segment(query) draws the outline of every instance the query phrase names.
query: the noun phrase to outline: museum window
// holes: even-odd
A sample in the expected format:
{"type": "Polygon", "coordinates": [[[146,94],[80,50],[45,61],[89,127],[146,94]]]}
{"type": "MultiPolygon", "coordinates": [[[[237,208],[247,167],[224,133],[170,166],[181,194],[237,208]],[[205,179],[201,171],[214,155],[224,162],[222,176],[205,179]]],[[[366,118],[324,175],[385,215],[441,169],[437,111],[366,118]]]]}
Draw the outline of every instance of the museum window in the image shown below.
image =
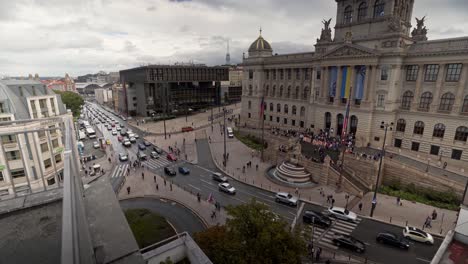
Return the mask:
{"type": "Polygon", "coordinates": [[[381,67],[381,81],[385,81],[388,80],[388,66],[385,66],[385,65],[381,67]]]}
{"type": "Polygon", "coordinates": [[[300,121],[300,127],[303,128],[304,128],[304,121],[300,121]]]}
{"type": "Polygon", "coordinates": [[[468,127],[462,126],[461,126],[457,128],[456,131],[454,140],[459,141],[461,141],[466,142],[468,137],[468,127]]]}
{"type": "Polygon", "coordinates": [[[368,7],[366,2],[364,2],[360,4],[358,8],[358,21],[362,21],[363,20],[367,17],[367,13],[368,7]]]}
{"type": "Polygon", "coordinates": [[[465,95],[464,102],[462,108],[462,112],[464,113],[468,113],[468,94],[466,97],[465,95]]]}
{"type": "Polygon", "coordinates": [[[274,111],[274,107],[273,103],[270,103],[270,111],[273,112],[274,111]]]}
{"type": "Polygon", "coordinates": [[[300,78],[300,69],[296,68],[298,69],[295,69],[296,80],[299,80],[300,78]]]}
{"type": "Polygon", "coordinates": [[[20,152],[17,150],[13,151],[10,151],[5,153],[6,155],[7,160],[10,161],[19,160],[21,157],[20,152]]]}
{"type": "Polygon", "coordinates": [[[251,101],[248,101],[248,109],[251,109],[251,101]]]}
{"type": "Polygon", "coordinates": [[[251,79],[252,81],[254,74],[253,70],[249,70],[249,79],[251,79]]]}
{"type": "Polygon", "coordinates": [[[451,111],[453,107],[455,100],[455,96],[451,93],[449,92],[442,95],[439,107],[440,112],[441,111],[451,111]]]}
{"type": "Polygon", "coordinates": [[[384,107],[385,97],[385,95],[383,94],[379,94],[377,100],[377,107],[384,107]]]}
{"type": "Polygon", "coordinates": [[[326,112],[325,115],[325,129],[330,129],[331,127],[331,114],[330,112],[326,112]]]}
{"type": "Polygon", "coordinates": [[[424,92],[421,96],[421,97],[419,105],[419,109],[421,110],[428,111],[432,102],[433,96],[431,92],[424,92]]]}
{"type": "Polygon", "coordinates": [[[409,110],[411,106],[413,99],[414,95],[412,91],[407,91],[403,94],[401,108],[405,110],[409,110]]]}
{"type": "Polygon", "coordinates": [[[463,153],[462,150],[453,149],[452,152],[451,158],[455,160],[461,160],[462,154],[463,153]]]}
{"type": "Polygon", "coordinates": [[[316,73],[316,79],[319,80],[321,79],[321,70],[317,70],[316,73]]]}
{"type": "Polygon", "coordinates": [[[303,105],[300,110],[300,116],[303,117],[305,116],[305,108],[303,105]]]}
{"type": "Polygon", "coordinates": [[[418,142],[412,142],[411,150],[414,151],[419,151],[420,143],[418,142]]]}
{"type": "Polygon", "coordinates": [[[250,120],[251,117],[251,113],[248,113],[248,117],[250,120]]]}
{"type": "Polygon", "coordinates": [[[445,132],[445,128],[446,128],[444,124],[438,123],[440,124],[436,124],[434,127],[433,133],[433,137],[442,138],[444,137],[445,132]]]}
{"type": "Polygon", "coordinates": [[[300,89],[298,85],[295,90],[294,97],[294,99],[298,99],[299,97],[299,91],[300,89]]]}
{"type": "Polygon", "coordinates": [[[276,119],[278,124],[279,122],[280,124],[280,117],[278,117],[276,119]]]}
{"type": "Polygon", "coordinates": [[[406,126],[406,121],[403,119],[399,119],[397,122],[397,124],[396,128],[397,132],[405,132],[406,126]]]}
{"type": "Polygon", "coordinates": [[[446,80],[448,82],[455,82],[459,81],[460,78],[463,65],[460,63],[456,64],[449,64],[447,65],[446,80]]]}
{"type": "Polygon", "coordinates": [[[270,122],[274,121],[273,120],[273,116],[269,116],[270,122]]]}
{"type": "Polygon", "coordinates": [[[304,78],[305,80],[309,80],[310,78],[310,69],[306,68],[304,68],[303,71],[304,78]]]}
{"type": "Polygon", "coordinates": [[[14,169],[16,170],[12,170],[11,169],[10,174],[12,178],[17,178],[24,177],[25,175],[25,170],[23,169],[14,169]]]}
{"type": "Polygon", "coordinates": [[[419,135],[423,135],[424,131],[424,123],[422,121],[419,121],[415,122],[413,133],[419,135]]]}
{"type": "Polygon", "coordinates": [[[292,108],[292,115],[296,115],[297,113],[297,109],[295,105],[293,105],[292,108]]]}
{"type": "Polygon", "coordinates": [[[272,76],[273,80],[276,80],[276,71],[274,68],[272,71],[272,76]]]}
{"type": "Polygon", "coordinates": [[[285,104],[284,107],[284,113],[287,114],[288,114],[289,110],[289,108],[287,104],[285,104]]]}
{"type": "Polygon", "coordinates": [[[352,6],[347,6],[344,11],[344,23],[347,24],[351,23],[352,22],[352,18],[353,12],[352,6]]]}
{"type": "Polygon", "coordinates": [[[437,78],[439,71],[439,65],[435,64],[430,64],[425,66],[426,69],[425,70],[424,80],[427,82],[433,82],[437,80],[437,78]]]}
{"type": "Polygon", "coordinates": [[[276,96],[276,87],[274,84],[271,95],[272,97],[276,96]]]}
{"type": "Polygon", "coordinates": [[[384,10],[385,12],[385,2],[381,0],[377,0],[375,3],[374,8],[374,18],[381,17],[385,15],[384,10]]]}
{"type": "Polygon", "coordinates": [[[431,155],[439,155],[440,147],[441,146],[431,145],[430,152],[431,155]]]}
{"type": "Polygon", "coordinates": [[[265,95],[268,96],[269,96],[269,85],[266,85],[265,91],[265,95]]]}
{"type": "Polygon", "coordinates": [[[296,124],[296,120],[292,119],[294,120],[291,120],[292,127],[293,126],[297,125],[296,124]]]}
{"type": "Polygon", "coordinates": [[[281,105],[279,104],[277,104],[277,112],[280,113],[281,111],[281,105]]]}
{"type": "Polygon", "coordinates": [[[286,96],[286,98],[290,98],[291,96],[291,86],[288,86],[286,96]]]}
{"type": "Polygon", "coordinates": [[[281,84],[279,91],[279,97],[282,97],[283,95],[283,87],[281,84]]]}
{"type": "Polygon", "coordinates": [[[290,80],[291,80],[292,76],[292,74],[291,69],[287,69],[287,79],[290,80]]]}
{"type": "Polygon", "coordinates": [[[399,148],[401,148],[402,144],[402,139],[395,139],[394,143],[394,147],[399,148]]]}
{"type": "Polygon", "coordinates": [[[265,70],[265,79],[269,80],[268,79],[270,78],[270,74],[269,70],[265,70]]]}
{"type": "Polygon", "coordinates": [[[252,85],[249,85],[248,95],[251,96],[253,93],[253,89],[252,85]]]}
{"type": "Polygon", "coordinates": [[[281,69],[279,71],[280,76],[280,80],[283,80],[284,78],[284,71],[285,70],[281,69]]]}
{"type": "Polygon", "coordinates": [[[419,68],[419,66],[417,65],[408,65],[406,68],[406,81],[416,81],[417,79],[419,68]]]}
{"type": "Polygon", "coordinates": [[[283,121],[284,124],[287,125],[287,118],[284,118],[283,121]]]}
{"type": "Polygon", "coordinates": [[[306,100],[308,99],[309,95],[309,87],[306,86],[303,91],[303,99],[306,100]]]}

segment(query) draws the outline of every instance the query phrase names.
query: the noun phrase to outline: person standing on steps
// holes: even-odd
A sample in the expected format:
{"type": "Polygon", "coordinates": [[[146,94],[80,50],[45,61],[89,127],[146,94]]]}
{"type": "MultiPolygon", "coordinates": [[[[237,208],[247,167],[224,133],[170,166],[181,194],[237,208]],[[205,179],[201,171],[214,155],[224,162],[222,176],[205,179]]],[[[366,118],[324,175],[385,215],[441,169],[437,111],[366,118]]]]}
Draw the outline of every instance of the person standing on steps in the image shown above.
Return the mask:
{"type": "Polygon", "coordinates": [[[130,192],[130,186],[128,186],[127,189],[127,193],[129,196],[130,192]]]}
{"type": "Polygon", "coordinates": [[[358,206],[359,207],[359,211],[363,211],[362,210],[363,205],[361,201],[358,206]]]}

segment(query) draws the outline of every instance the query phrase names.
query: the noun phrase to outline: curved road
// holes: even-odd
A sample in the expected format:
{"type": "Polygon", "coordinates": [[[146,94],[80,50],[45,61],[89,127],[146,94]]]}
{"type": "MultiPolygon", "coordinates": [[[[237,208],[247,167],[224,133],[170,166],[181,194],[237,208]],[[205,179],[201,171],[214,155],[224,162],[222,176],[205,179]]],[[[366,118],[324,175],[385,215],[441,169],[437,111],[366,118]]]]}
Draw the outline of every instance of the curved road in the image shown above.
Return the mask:
{"type": "Polygon", "coordinates": [[[203,231],[205,228],[204,224],[201,221],[192,211],[177,203],[167,200],[156,198],[134,198],[130,199],[122,200],[121,199],[120,204],[123,210],[128,209],[144,208],[149,210],[162,216],[173,225],[177,233],[187,231],[192,237],[195,232],[203,231]]]}

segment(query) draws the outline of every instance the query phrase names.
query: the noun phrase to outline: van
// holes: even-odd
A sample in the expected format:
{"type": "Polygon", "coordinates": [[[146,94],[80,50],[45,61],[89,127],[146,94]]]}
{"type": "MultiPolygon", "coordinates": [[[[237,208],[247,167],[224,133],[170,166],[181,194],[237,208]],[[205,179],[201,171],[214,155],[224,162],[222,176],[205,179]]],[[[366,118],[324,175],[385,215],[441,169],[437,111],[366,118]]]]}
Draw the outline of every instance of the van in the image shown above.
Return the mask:
{"type": "Polygon", "coordinates": [[[83,131],[79,131],[79,140],[83,140],[86,139],[86,135],[83,131]]]}
{"type": "Polygon", "coordinates": [[[227,135],[229,138],[233,138],[234,136],[233,131],[231,127],[227,127],[226,131],[227,129],[227,135]]]}

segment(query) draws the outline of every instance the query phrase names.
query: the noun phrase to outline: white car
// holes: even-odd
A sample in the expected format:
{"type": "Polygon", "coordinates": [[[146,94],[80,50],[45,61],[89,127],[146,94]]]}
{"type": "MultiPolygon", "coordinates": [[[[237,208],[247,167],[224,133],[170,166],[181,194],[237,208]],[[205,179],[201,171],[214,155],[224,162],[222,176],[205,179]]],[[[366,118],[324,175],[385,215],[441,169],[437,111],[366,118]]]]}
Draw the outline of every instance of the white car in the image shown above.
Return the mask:
{"type": "Polygon", "coordinates": [[[220,183],[219,185],[218,183],[219,191],[225,192],[229,194],[234,194],[236,193],[236,189],[228,183],[220,183]]]}
{"type": "Polygon", "coordinates": [[[131,146],[131,143],[129,139],[125,138],[122,143],[125,147],[127,147],[131,146]]]}
{"type": "Polygon", "coordinates": [[[118,135],[117,130],[112,130],[112,135],[117,135],[117,133],[118,135]]]}
{"type": "Polygon", "coordinates": [[[96,141],[94,143],[93,141],[93,146],[95,149],[100,148],[100,144],[96,141]]]}
{"type": "Polygon", "coordinates": [[[291,195],[292,194],[281,192],[277,192],[275,196],[275,201],[279,203],[283,203],[287,204],[291,206],[297,206],[298,198],[291,195]]]}
{"type": "Polygon", "coordinates": [[[121,127],[120,126],[116,126],[116,130],[119,131],[121,131],[121,127]]]}
{"type": "Polygon", "coordinates": [[[354,222],[357,220],[357,215],[354,213],[344,208],[338,207],[331,207],[329,208],[328,209],[328,213],[332,216],[342,220],[354,222]]]}
{"type": "Polygon", "coordinates": [[[431,234],[424,232],[424,231],[417,228],[413,227],[406,226],[403,230],[403,235],[405,238],[413,240],[419,242],[425,243],[431,245],[435,244],[434,243],[434,240],[431,234]]]}
{"type": "Polygon", "coordinates": [[[135,133],[134,136],[137,140],[139,137],[139,135],[135,133]]]}
{"type": "Polygon", "coordinates": [[[134,137],[130,137],[130,142],[132,143],[136,143],[136,138],[134,137]]]}

